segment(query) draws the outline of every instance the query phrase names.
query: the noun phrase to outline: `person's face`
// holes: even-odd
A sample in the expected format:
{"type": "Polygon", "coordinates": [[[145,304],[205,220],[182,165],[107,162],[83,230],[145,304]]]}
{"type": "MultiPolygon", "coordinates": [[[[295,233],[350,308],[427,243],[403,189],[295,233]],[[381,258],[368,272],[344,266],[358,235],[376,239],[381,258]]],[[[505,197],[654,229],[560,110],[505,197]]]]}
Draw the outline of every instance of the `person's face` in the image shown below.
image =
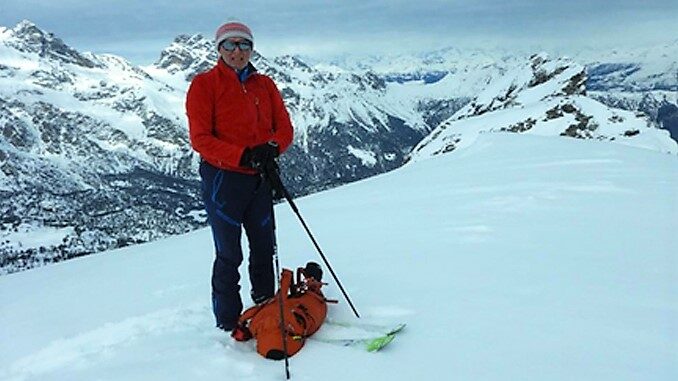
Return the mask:
{"type": "Polygon", "coordinates": [[[219,53],[227,65],[236,69],[241,70],[246,67],[249,62],[252,52],[253,45],[251,41],[241,38],[229,38],[224,40],[219,47],[219,53]]]}

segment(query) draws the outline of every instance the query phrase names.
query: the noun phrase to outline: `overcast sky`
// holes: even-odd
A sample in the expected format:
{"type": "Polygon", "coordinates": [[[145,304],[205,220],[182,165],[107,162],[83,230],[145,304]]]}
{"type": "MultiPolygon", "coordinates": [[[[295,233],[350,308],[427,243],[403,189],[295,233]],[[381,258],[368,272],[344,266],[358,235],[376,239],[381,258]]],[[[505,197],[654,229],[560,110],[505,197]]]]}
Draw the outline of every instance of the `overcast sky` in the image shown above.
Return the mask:
{"type": "Polygon", "coordinates": [[[263,55],[298,54],[323,58],[340,53],[416,52],[450,46],[465,47],[496,47],[552,50],[571,54],[584,47],[609,48],[661,43],[678,38],[678,0],[614,1],[576,0],[448,0],[359,0],[324,1],[318,0],[280,1],[247,0],[243,1],[204,0],[180,1],[138,0],[0,0],[0,25],[11,27],[23,19],[27,19],[64,40],[68,44],[80,50],[121,55],[138,64],[152,64],[177,35],[201,33],[212,38],[215,29],[223,22],[234,19],[242,20],[253,29],[256,47],[263,55]]]}

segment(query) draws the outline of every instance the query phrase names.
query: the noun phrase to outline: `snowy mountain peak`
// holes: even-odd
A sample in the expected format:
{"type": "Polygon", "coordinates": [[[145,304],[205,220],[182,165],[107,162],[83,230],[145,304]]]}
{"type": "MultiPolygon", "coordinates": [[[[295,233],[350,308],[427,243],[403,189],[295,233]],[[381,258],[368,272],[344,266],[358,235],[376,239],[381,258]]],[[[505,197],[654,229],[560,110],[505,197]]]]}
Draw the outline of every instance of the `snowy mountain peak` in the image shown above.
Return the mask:
{"type": "Polygon", "coordinates": [[[29,20],[25,19],[16,24],[12,31],[17,34],[30,33],[30,34],[35,33],[43,35],[48,34],[43,31],[34,23],[29,20]]]}
{"type": "Polygon", "coordinates": [[[213,66],[218,56],[217,52],[214,48],[214,42],[200,34],[196,34],[191,36],[183,34],[176,37],[172,44],[161,52],[160,57],[153,66],[165,70],[171,74],[184,73],[186,80],[190,80],[198,73],[207,70],[213,66]]]}
{"type": "Polygon", "coordinates": [[[30,53],[39,55],[42,58],[46,58],[64,63],[72,64],[88,68],[102,67],[101,65],[67,45],[59,38],[55,37],[52,33],[44,31],[28,20],[23,20],[4,34],[4,43],[8,46],[22,53],[30,53]]]}
{"type": "Polygon", "coordinates": [[[275,58],[274,61],[276,64],[287,67],[287,68],[299,70],[304,72],[311,73],[312,71],[311,67],[299,57],[290,55],[280,56],[275,58]]]}

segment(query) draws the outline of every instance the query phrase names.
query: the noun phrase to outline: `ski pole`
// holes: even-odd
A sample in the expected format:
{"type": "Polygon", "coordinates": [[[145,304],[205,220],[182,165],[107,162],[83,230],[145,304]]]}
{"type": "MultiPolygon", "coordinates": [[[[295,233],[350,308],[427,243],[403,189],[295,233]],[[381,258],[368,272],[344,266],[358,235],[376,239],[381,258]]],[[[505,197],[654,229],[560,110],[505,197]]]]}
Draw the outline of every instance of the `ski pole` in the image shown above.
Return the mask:
{"type": "Polygon", "coordinates": [[[274,212],[274,208],[271,206],[271,216],[273,231],[273,253],[278,289],[278,300],[280,316],[280,320],[282,340],[284,355],[286,380],[290,380],[289,361],[287,342],[287,328],[284,315],[284,305],[282,291],[282,287],[277,242],[275,232],[276,228],[274,212]]]}
{"type": "Polygon", "coordinates": [[[360,316],[329,262],[299,211],[291,196],[283,184],[278,172],[279,168],[274,160],[270,165],[266,165],[263,172],[262,172],[268,180],[272,188],[281,192],[300,221],[305,230],[325,264],[326,265],[356,317],[360,319],[360,316]]]}

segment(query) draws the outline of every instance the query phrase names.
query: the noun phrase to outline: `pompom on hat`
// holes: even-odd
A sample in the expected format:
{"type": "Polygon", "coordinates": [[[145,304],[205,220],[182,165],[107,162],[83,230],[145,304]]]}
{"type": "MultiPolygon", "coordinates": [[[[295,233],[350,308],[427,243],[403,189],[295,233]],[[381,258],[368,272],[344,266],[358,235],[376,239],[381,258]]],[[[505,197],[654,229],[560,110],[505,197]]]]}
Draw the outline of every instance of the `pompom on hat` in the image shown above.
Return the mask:
{"type": "Polygon", "coordinates": [[[238,22],[229,22],[224,24],[218,28],[215,34],[215,41],[217,49],[224,40],[228,38],[237,37],[246,39],[254,42],[251,30],[245,24],[238,22]]]}

